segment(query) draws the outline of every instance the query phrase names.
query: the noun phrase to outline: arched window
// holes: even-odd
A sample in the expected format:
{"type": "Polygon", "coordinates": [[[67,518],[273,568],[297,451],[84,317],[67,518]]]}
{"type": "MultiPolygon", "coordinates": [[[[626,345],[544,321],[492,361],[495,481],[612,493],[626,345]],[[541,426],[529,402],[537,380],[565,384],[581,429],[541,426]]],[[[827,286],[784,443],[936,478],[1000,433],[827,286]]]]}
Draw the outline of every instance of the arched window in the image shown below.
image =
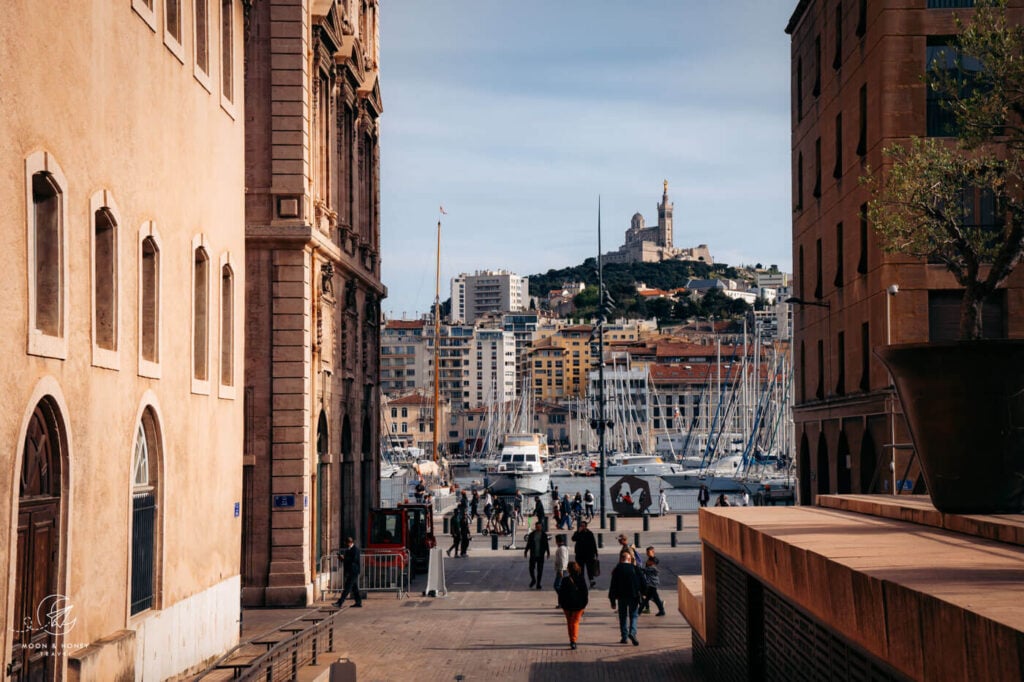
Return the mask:
{"type": "Polygon", "coordinates": [[[26,179],[29,300],[29,353],[64,359],[67,353],[65,330],[67,319],[67,269],[65,231],[67,209],[64,194],[67,182],[58,165],[47,152],[39,151],[26,158],[26,179]]]}
{"type": "Polygon", "coordinates": [[[131,586],[131,615],[155,607],[157,578],[158,504],[158,464],[160,453],[159,434],[155,417],[150,407],[144,411],[137,429],[133,452],[132,483],[131,586]]]}
{"type": "Polygon", "coordinates": [[[208,380],[209,314],[209,258],[205,249],[201,246],[194,249],[193,292],[193,379],[204,383],[208,380]]]}
{"type": "Polygon", "coordinates": [[[153,232],[152,223],[144,225],[140,248],[139,289],[139,336],[140,374],[159,378],[160,344],[160,290],[161,282],[160,249],[158,239],[153,232]]]}
{"type": "Polygon", "coordinates": [[[233,386],[234,361],[233,330],[234,322],[233,309],[234,287],[233,271],[230,264],[224,264],[221,268],[221,309],[220,332],[220,371],[221,375],[220,382],[222,386],[233,386]]]}

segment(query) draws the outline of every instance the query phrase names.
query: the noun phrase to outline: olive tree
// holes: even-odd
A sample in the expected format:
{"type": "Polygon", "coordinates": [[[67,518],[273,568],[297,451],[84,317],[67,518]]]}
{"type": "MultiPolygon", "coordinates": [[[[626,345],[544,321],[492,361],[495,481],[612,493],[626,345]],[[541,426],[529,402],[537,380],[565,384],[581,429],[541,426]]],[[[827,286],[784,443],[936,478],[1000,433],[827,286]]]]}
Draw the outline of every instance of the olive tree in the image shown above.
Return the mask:
{"type": "Polygon", "coordinates": [[[906,144],[895,144],[882,151],[891,164],[885,171],[864,177],[872,192],[867,214],[885,252],[904,254],[943,264],[963,288],[959,330],[962,340],[982,338],[982,306],[1008,278],[1024,253],[1024,126],[1024,28],[1007,18],[1006,0],[978,0],[972,17],[966,22],[957,17],[958,33],[951,52],[940,52],[929,66],[924,79],[954,121],[950,137],[913,138],[906,144]]]}

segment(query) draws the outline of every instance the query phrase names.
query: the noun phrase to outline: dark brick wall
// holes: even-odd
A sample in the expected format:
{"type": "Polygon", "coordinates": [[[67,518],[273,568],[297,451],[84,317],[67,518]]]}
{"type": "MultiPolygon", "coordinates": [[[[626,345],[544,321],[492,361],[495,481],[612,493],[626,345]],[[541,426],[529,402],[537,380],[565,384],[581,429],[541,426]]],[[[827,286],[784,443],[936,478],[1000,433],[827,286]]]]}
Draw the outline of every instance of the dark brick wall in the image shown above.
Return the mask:
{"type": "Polygon", "coordinates": [[[844,681],[893,681],[907,679],[808,616],[744,571],[735,563],[715,553],[716,603],[707,606],[716,613],[718,641],[711,647],[694,631],[692,641],[694,662],[705,679],[727,682],[777,680],[781,682],[829,680],[844,681]]]}

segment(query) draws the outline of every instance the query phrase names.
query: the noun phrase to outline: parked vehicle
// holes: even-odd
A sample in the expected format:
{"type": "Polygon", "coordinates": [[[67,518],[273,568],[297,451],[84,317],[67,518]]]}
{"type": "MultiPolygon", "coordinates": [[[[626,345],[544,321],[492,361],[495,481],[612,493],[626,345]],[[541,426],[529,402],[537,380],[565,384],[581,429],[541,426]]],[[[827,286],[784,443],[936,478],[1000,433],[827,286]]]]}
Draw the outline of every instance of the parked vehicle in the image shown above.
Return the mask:
{"type": "Polygon", "coordinates": [[[437,544],[433,532],[432,508],[429,504],[413,503],[403,503],[394,508],[372,508],[369,515],[367,539],[365,550],[368,556],[377,556],[377,562],[388,562],[404,569],[404,560],[398,552],[405,549],[408,553],[410,577],[418,571],[424,571],[429,563],[429,552],[437,544]]]}

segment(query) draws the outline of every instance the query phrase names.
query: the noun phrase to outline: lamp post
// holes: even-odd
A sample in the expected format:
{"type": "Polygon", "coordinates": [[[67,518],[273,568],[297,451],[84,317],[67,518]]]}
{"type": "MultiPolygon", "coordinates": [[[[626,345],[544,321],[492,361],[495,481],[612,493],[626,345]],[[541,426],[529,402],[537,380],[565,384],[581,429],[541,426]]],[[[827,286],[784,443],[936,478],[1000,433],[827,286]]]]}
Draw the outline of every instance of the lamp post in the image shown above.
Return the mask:
{"type": "MultiPolygon", "coordinates": [[[[896,399],[894,381],[891,372],[888,372],[889,381],[890,401],[889,409],[890,425],[890,463],[892,487],[892,493],[895,497],[898,493],[896,486],[896,461],[895,454],[896,450],[895,427],[895,403],[896,399]]],[[[899,284],[893,284],[887,287],[886,304],[886,345],[891,345],[891,300],[899,291],[899,284]]]]}

